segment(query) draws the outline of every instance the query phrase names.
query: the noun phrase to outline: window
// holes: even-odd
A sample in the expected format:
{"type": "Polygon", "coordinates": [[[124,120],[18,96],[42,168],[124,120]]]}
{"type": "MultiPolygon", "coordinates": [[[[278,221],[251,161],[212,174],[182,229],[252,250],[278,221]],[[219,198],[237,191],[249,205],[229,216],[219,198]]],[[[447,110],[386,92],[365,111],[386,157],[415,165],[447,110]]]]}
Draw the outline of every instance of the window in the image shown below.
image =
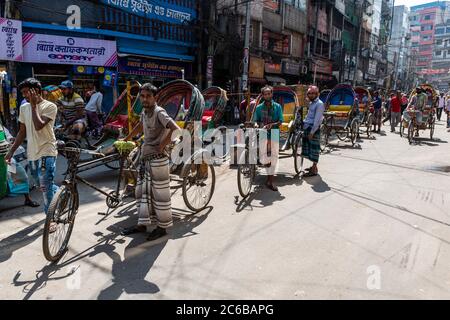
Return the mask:
{"type": "Polygon", "coordinates": [[[446,29],[446,33],[450,33],[450,27],[447,27],[446,29]]]}
{"type": "Polygon", "coordinates": [[[424,20],[431,20],[431,15],[425,15],[423,19],[424,20]]]}
{"type": "Polygon", "coordinates": [[[442,51],[440,50],[439,50],[435,52],[435,56],[441,56],[442,55],[442,51]]]}
{"type": "Polygon", "coordinates": [[[435,34],[439,35],[437,34],[444,34],[445,32],[445,28],[436,28],[435,33],[435,34]]]}
{"type": "Polygon", "coordinates": [[[425,26],[421,26],[421,31],[426,31],[433,30],[433,26],[431,25],[423,25],[425,26]]]}
{"type": "Polygon", "coordinates": [[[437,40],[436,43],[436,45],[442,45],[443,41],[441,40],[437,40]]]}

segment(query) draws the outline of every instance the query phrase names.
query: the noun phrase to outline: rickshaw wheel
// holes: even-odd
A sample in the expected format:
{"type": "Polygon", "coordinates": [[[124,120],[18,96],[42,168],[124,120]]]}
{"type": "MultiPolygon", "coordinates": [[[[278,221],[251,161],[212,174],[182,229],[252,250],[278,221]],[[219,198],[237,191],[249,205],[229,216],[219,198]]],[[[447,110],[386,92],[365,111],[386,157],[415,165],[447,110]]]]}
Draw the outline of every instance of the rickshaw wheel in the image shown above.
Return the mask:
{"type": "Polygon", "coordinates": [[[118,198],[118,196],[115,191],[111,191],[113,192],[110,192],[108,197],[106,199],[106,203],[108,207],[108,208],[113,209],[117,208],[119,206],[120,202],[120,201],[118,198]]]}
{"type": "Polygon", "coordinates": [[[404,132],[403,121],[404,121],[403,118],[401,118],[399,132],[400,130],[400,137],[403,137],[403,130],[404,132]]]}
{"type": "Polygon", "coordinates": [[[78,192],[67,185],[62,185],[56,193],[49,207],[46,217],[43,233],[43,252],[46,259],[50,262],[57,262],[65,253],[71,236],[79,204],[79,199],[78,192]]]}
{"type": "Polygon", "coordinates": [[[215,170],[213,165],[210,165],[205,162],[201,164],[191,164],[189,170],[182,183],[182,187],[183,199],[187,207],[194,212],[199,212],[206,208],[211,200],[215,189],[215,170]]]}
{"type": "Polygon", "coordinates": [[[296,174],[300,174],[303,170],[304,163],[304,159],[302,155],[302,134],[298,134],[295,141],[294,148],[294,153],[295,151],[294,158],[294,165],[296,174]]]}
{"type": "Polygon", "coordinates": [[[371,135],[371,130],[373,123],[373,115],[371,114],[369,114],[366,124],[367,126],[367,136],[370,137],[371,135]]]}
{"type": "Polygon", "coordinates": [[[433,140],[434,133],[435,129],[435,121],[436,120],[432,119],[430,125],[430,139],[433,140]]]}
{"type": "Polygon", "coordinates": [[[353,146],[355,145],[357,136],[358,134],[359,129],[357,121],[357,119],[354,119],[351,124],[350,133],[350,134],[352,145],[353,146]]]}
{"type": "Polygon", "coordinates": [[[409,121],[408,128],[408,137],[407,135],[409,143],[410,144],[412,144],[414,136],[414,127],[412,123],[410,122],[409,121]]]}
{"type": "Polygon", "coordinates": [[[322,124],[320,128],[320,148],[322,152],[324,152],[328,144],[329,137],[329,133],[326,125],[322,124]]]}
{"type": "Polygon", "coordinates": [[[255,176],[256,168],[255,164],[249,164],[249,154],[248,150],[245,150],[241,157],[238,167],[238,173],[237,177],[239,194],[244,198],[245,198],[250,194],[255,176]]]}

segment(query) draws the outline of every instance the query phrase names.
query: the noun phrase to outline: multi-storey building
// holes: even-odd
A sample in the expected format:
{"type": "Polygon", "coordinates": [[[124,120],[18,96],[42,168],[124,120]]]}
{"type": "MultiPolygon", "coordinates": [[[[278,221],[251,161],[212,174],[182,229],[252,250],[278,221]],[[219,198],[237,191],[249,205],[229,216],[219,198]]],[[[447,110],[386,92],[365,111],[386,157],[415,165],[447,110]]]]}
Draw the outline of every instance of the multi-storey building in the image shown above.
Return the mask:
{"type": "Polygon", "coordinates": [[[435,27],[435,43],[432,62],[432,71],[429,76],[429,81],[441,91],[447,92],[449,90],[450,76],[450,9],[450,2],[447,2],[445,8],[441,10],[440,20],[435,27]]]}
{"type": "MultiPolygon", "coordinates": [[[[389,43],[388,42],[389,50],[389,60],[393,62],[394,66],[393,73],[392,72],[393,78],[392,89],[398,89],[402,88],[407,91],[408,84],[406,80],[408,77],[410,50],[410,41],[412,38],[410,34],[409,17],[409,8],[401,4],[401,6],[395,6],[392,27],[392,31],[389,43]]],[[[418,43],[420,39],[420,31],[415,31],[416,35],[414,39],[414,42],[418,43]]],[[[415,28],[421,30],[417,27],[415,28]]]]}
{"type": "Polygon", "coordinates": [[[442,15],[445,11],[446,5],[446,1],[438,1],[411,7],[410,10],[411,42],[411,52],[416,55],[415,60],[416,62],[413,67],[413,72],[417,73],[421,79],[421,81],[429,81],[432,74],[435,73],[432,68],[432,63],[435,44],[435,30],[437,25],[442,23],[442,15]]]}

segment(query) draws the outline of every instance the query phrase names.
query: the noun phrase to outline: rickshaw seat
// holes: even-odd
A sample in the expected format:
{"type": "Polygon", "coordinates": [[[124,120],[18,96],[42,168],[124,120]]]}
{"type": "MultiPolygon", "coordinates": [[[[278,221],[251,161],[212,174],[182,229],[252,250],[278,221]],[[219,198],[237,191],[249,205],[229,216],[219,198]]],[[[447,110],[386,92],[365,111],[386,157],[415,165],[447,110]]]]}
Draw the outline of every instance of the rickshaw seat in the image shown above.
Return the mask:
{"type": "Polygon", "coordinates": [[[110,123],[107,123],[105,126],[106,129],[109,130],[116,132],[120,131],[118,130],[127,127],[128,123],[128,116],[126,115],[119,115],[115,121],[110,123]]]}

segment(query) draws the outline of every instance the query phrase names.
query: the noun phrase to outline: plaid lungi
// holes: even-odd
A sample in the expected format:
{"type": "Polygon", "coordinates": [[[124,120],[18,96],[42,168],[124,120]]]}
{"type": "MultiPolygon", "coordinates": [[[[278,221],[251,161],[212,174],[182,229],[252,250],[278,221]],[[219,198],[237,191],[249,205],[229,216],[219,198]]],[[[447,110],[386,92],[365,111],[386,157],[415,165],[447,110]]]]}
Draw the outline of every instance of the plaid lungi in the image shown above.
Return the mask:
{"type": "Polygon", "coordinates": [[[136,198],[138,217],[139,215],[138,225],[155,225],[165,229],[173,225],[172,219],[171,202],[170,183],[169,160],[167,156],[163,155],[153,155],[149,157],[145,157],[141,160],[136,188],[136,198]]]}
{"type": "Polygon", "coordinates": [[[318,130],[314,133],[313,138],[311,141],[308,137],[310,133],[312,128],[311,127],[304,129],[304,133],[302,141],[302,155],[303,157],[308,159],[313,162],[318,163],[319,161],[319,157],[321,149],[320,146],[320,130],[318,130]]]}

